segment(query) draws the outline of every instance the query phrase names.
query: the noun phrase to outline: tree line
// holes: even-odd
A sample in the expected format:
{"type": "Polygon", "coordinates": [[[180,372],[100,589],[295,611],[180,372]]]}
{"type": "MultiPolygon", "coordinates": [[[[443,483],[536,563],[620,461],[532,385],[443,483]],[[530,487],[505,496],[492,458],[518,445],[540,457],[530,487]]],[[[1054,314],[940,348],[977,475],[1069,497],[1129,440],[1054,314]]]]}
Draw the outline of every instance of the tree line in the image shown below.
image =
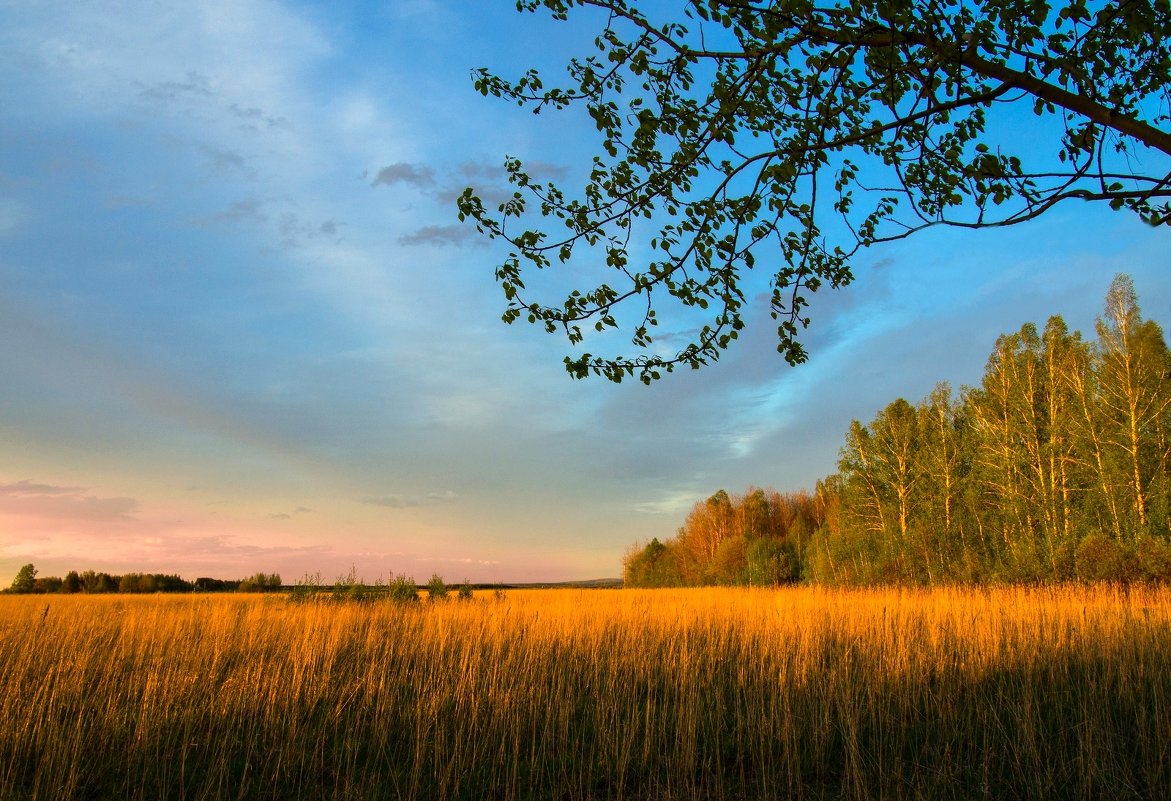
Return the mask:
{"type": "Polygon", "coordinates": [[[868,425],[855,419],[846,433],[836,473],[817,482],[815,492],[780,493],[755,489],[738,496],[721,491],[696,505],[674,538],[633,547],[624,561],[629,586],[670,586],[704,584],[774,584],[800,580],[837,584],[905,583],[917,584],[1083,580],[1171,580],[1171,352],[1157,323],[1143,319],[1131,278],[1119,274],[1112,283],[1091,341],[1054,315],[1041,330],[1031,323],[996,340],[980,385],[955,392],[944,382],[916,405],[900,398],[885,406],[868,425]]]}
{"type": "Polygon", "coordinates": [[[234,592],[263,592],[277,590],[282,587],[281,575],[274,573],[268,574],[261,572],[240,580],[227,580],[203,577],[188,581],[175,574],[133,572],[117,575],[89,570],[82,572],[70,571],[63,577],[52,576],[40,577],[34,564],[30,563],[21,567],[7,592],[24,594],[31,593],[96,594],[127,593],[234,592]]]}

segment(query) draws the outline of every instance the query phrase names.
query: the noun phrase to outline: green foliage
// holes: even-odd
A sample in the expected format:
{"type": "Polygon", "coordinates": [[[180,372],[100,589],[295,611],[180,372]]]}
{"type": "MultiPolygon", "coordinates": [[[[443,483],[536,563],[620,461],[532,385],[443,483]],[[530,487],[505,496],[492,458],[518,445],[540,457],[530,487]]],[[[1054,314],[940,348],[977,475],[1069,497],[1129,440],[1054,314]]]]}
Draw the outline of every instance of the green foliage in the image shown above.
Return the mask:
{"type": "Polygon", "coordinates": [[[318,597],[322,590],[322,584],[320,571],[313,574],[306,572],[301,578],[296,581],[289,595],[290,601],[297,602],[305,602],[314,600],[318,597]]]}
{"type": "Polygon", "coordinates": [[[21,593],[30,593],[34,591],[37,571],[33,563],[29,563],[22,566],[18,571],[14,579],[10,588],[12,592],[21,593]]]}
{"type": "Polygon", "coordinates": [[[1160,582],[1171,582],[1171,541],[1164,537],[1142,536],[1135,542],[1133,551],[1136,571],[1140,578],[1147,581],[1160,582]]]}
{"type": "Polygon", "coordinates": [[[616,382],[632,376],[648,383],[679,366],[696,368],[716,360],[744,329],[746,272],[760,266],[771,273],[771,314],[777,326],[778,350],[791,365],[808,358],[801,340],[813,292],[851,283],[853,259],[861,250],[939,224],[979,228],[1027,222],[1066,200],[1098,201],[1129,209],[1153,225],[1171,224],[1171,188],[1165,179],[1171,147],[1165,91],[1171,55],[1171,6],[1165,3],[1032,2],[1028,0],[796,2],[730,4],[721,0],[687,0],[675,14],[659,3],[646,12],[624,0],[542,0],[517,4],[565,20],[572,5],[590,5],[606,11],[594,54],[568,60],[566,84],[553,87],[535,70],[512,82],[482,69],[473,72],[476,91],[540,111],[584,105],[600,139],[583,187],[576,195],[538,179],[514,156],[503,163],[514,195],[492,209],[469,187],[458,200],[459,216],[489,238],[504,239],[512,250],[495,271],[505,299],[504,322],[525,320],[580,346],[591,333],[624,329],[637,355],[565,357],[566,370],[577,379],[595,373],[616,382]],[[529,275],[557,264],[588,262],[604,266],[604,275],[550,300],[530,295],[529,275]],[[697,333],[673,355],[661,356],[655,330],[668,315],[697,333]],[[1020,109],[1041,118],[1023,137],[1020,109]]]}
{"type": "Polygon", "coordinates": [[[745,534],[735,534],[725,538],[719,545],[709,567],[709,579],[706,583],[728,586],[745,585],[748,581],[747,542],[745,534]]]}
{"type": "Polygon", "coordinates": [[[433,574],[429,580],[425,588],[428,593],[428,601],[433,602],[439,602],[447,600],[449,590],[443,579],[437,574],[433,574]]]}
{"type": "Polygon", "coordinates": [[[365,584],[356,574],[356,567],[352,565],[348,573],[337,578],[332,588],[331,595],[332,600],[362,603],[370,602],[376,599],[379,593],[365,584]]]}
{"type": "Polygon", "coordinates": [[[749,491],[744,497],[720,492],[696,504],[677,537],[627,554],[627,583],[634,586],[728,583],[776,584],[802,577],[828,584],[941,584],[991,582],[1024,583],[1076,581],[1171,581],[1171,374],[1171,353],[1157,324],[1142,318],[1133,286],[1126,276],[1117,276],[1108,292],[1096,342],[1086,342],[1059,317],[1051,317],[1043,331],[1031,323],[997,339],[979,387],[966,387],[956,396],[943,384],[915,406],[899,398],[879,411],[872,422],[852,421],[839,458],[839,473],[820,482],[815,497],[749,491]]]}
{"type": "Polygon", "coordinates": [[[387,596],[391,602],[400,605],[417,603],[419,600],[417,587],[414,578],[403,575],[396,575],[387,583],[387,596]]]}
{"type": "Polygon", "coordinates": [[[784,494],[750,487],[743,495],[732,495],[722,489],[695,505],[676,536],[663,543],[657,538],[628,552],[624,561],[625,585],[631,587],[664,587],[709,584],[736,585],[777,585],[797,580],[801,573],[801,554],[812,535],[824,521],[825,500],[802,492],[784,494]]]}
{"type": "Polygon", "coordinates": [[[965,389],[958,403],[939,391],[919,405],[919,432],[909,430],[905,450],[890,435],[891,406],[867,427],[855,420],[842,452],[841,524],[815,574],[833,562],[832,573],[873,576],[875,571],[841,567],[885,563],[878,572],[901,582],[1104,580],[1164,580],[1168,575],[1163,559],[1171,545],[1168,510],[1171,499],[1171,385],[1165,379],[1171,359],[1160,327],[1142,319],[1131,281],[1117,275],[1108,292],[1096,342],[1087,343],[1055,316],[1041,333],[1032,323],[998,339],[979,387],[965,389]]]}
{"type": "Polygon", "coordinates": [[[193,583],[192,590],[199,592],[222,592],[235,591],[238,587],[238,582],[231,580],[226,580],[207,577],[199,577],[193,583]]]}
{"type": "Polygon", "coordinates": [[[658,587],[677,586],[682,583],[673,548],[660,542],[657,538],[653,538],[646,546],[627,554],[624,567],[624,586],[653,588],[658,587]]]}
{"type": "Polygon", "coordinates": [[[1085,581],[1118,580],[1126,580],[1132,577],[1131,572],[1132,562],[1126,548],[1119,542],[1103,534],[1091,534],[1083,539],[1077,547],[1075,554],[1076,573],[1079,578],[1085,581]]]}
{"type": "Polygon", "coordinates": [[[161,574],[127,573],[119,578],[116,591],[123,593],[188,592],[193,590],[195,586],[176,575],[161,574]]]}
{"type": "Polygon", "coordinates": [[[35,583],[33,591],[37,593],[58,593],[63,592],[64,581],[59,577],[48,577],[38,578],[35,583]]]}
{"type": "Polygon", "coordinates": [[[119,582],[109,574],[103,572],[99,573],[92,570],[86,570],[81,574],[81,578],[84,592],[97,594],[117,592],[119,582]]]}
{"type": "Polygon", "coordinates": [[[473,600],[474,596],[472,587],[468,580],[465,578],[464,582],[459,586],[458,591],[457,599],[462,602],[473,600]]]}
{"type": "Polygon", "coordinates": [[[127,573],[122,576],[119,582],[118,589],[118,593],[151,593],[156,592],[158,588],[154,576],[150,574],[134,573],[127,573]]]}
{"type": "Polygon", "coordinates": [[[238,583],[237,590],[241,592],[269,592],[279,590],[282,585],[282,581],[281,576],[277,573],[268,574],[261,572],[255,574],[242,580],[238,583]]]}
{"type": "Polygon", "coordinates": [[[66,575],[63,581],[62,590],[63,592],[72,594],[81,592],[82,588],[82,582],[79,574],[75,571],[71,570],[66,575]]]}
{"type": "Polygon", "coordinates": [[[799,567],[795,550],[788,542],[770,537],[755,538],[748,544],[746,555],[746,567],[748,583],[754,586],[777,586],[793,582],[798,579],[799,567]]]}

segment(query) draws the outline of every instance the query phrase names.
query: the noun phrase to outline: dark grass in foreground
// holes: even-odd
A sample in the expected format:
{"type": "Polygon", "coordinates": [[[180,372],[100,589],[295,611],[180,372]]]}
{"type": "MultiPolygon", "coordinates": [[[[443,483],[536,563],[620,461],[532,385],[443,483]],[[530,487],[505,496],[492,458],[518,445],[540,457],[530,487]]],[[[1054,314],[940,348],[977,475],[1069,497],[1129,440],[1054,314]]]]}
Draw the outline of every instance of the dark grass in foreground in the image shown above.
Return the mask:
{"type": "Polygon", "coordinates": [[[940,591],[716,590],[643,591],[519,590],[469,603],[417,604],[292,603],[283,597],[54,598],[0,598],[0,798],[239,799],[721,799],[769,798],[852,799],[1171,798],[1171,591],[1068,588],[1049,590],[940,591]]]}

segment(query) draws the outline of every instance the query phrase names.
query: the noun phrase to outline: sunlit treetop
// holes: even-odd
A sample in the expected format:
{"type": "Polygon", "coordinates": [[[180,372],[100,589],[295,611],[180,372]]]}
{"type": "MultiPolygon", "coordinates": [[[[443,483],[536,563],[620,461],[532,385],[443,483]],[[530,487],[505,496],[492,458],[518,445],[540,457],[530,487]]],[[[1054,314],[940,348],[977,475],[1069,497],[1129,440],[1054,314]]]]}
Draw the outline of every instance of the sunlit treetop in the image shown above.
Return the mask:
{"type": "Polygon", "coordinates": [[[577,19],[576,5],[603,10],[595,52],[569,58],[564,82],[550,86],[535,69],[512,81],[480,68],[472,73],[477,90],[540,112],[582,105],[596,124],[600,142],[584,185],[574,193],[536,179],[516,157],[504,162],[514,192],[506,202],[488,209],[472,187],[459,198],[460,218],[473,220],[481,234],[508,242],[510,254],[495,270],[507,302],[504,321],[527,320],[580,345],[592,330],[625,329],[632,345],[630,355],[565,357],[566,369],[576,378],[596,373],[617,382],[630,375],[649,383],[680,364],[696,368],[717,360],[745,326],[746,271],[759,267],[771,274],[771,314],[777,324],[778,350],[791,365],[807,360],[800,333],[809,324],[810,293],[851,282],[851,260],[864,248],[939,225],[975,228],[1021,224],[1068,200],[1102,201],[1159,226],[1171,225],[1171,11],[1168,0],[1051,3],[1038,0],[857,0],[853,2],[680,0],[676,14],[657,17],[621,0],[521,0],[520,11],[546,10],[559,20],[577,19]],[[587,261],[606,276],[551,300],[529,296],[525,281],[532,271],[587,261]],[[672,354],[655,335],[661,318],[691,331],[685,344],[672,354]]]}

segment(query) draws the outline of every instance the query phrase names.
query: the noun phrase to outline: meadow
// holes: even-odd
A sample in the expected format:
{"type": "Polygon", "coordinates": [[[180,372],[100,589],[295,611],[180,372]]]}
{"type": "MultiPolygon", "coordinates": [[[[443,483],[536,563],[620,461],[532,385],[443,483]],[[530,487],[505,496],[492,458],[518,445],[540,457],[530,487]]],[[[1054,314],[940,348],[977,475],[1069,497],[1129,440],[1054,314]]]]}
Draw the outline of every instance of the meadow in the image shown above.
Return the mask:
{"type": "Polygon", "coordinates": [[[280,595],[101,596],[0,596],[0,799],[1089,799],[1171,799],[1171,589],[1067,587],[903,590],[755,589],[510,591],[503,599],[478,592],[474,601],[408,604],[295,601],[280,595]]]}

